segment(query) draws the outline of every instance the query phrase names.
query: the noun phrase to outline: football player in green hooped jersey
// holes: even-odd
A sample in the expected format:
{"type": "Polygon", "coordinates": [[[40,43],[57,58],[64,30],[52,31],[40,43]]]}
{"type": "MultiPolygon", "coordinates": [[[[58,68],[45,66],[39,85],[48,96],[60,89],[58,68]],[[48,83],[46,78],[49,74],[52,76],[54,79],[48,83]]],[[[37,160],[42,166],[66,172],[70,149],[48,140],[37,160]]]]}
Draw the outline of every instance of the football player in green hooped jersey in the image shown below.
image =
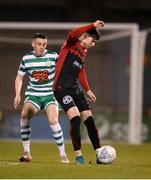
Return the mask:
{"type": "Polygon", "coordinates": [[[60,125],[58,121],[58,116],[59,112],[58,107],[58,103],[55,98],[52,90],[52,86],[54,77],[55,69],[55,62],[57,58],[57,53],[50,51],[46,49],[47,45],[47,38],[45,34],[41,33],[36,33],[33,38],[32,43],[33,51],[23,56],[18,71],[15,82],[15,89],[16,95],[14,99],[14,107],[16,110],[21,100],[21,91],[23,80],[25,73],[28,73],[29,79],[29,84],[25,93],[25,97],[26,96],[21,114],[20,123],[20,127],[22,143],[24,151],[22,155],[19,158],[20,161],[28,162],[32,160],[30,153],[30,133],[31,135],[30,121],[34,115],[36,115],[40,110],[44,109],[46,112],[52,133],[58,147],[60,155],[61,163],[68,163],[69,161],[66,155],[65,150],[64,144],[63,133],[60,125]]]}

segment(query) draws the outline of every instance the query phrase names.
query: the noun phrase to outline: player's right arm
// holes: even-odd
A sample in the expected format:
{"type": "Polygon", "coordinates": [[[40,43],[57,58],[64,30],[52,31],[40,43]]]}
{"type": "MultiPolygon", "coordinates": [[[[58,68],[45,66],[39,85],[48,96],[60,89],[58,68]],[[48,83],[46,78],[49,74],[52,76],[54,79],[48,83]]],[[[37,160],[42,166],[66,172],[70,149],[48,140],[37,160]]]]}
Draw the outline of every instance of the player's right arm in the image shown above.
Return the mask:
{"type": "Polygon", "coordinates": [[[81,72],[79,74],[79,80],[81,84],[84,88],[88,96],[88,100],[94,102],[96,101],[96,97],[90,89],[87,79],[84,67],[81,72]]]}
{"type": "Polygon", "coordinates": [[[14,100],[14,107],[16,110],[19,104],[20,104],[21,98],[21,91],[23,80],[23,76],[18,74],[17,75],[15,81],[15,92],[16,94],[14,100]]]}
{"type": "Polygon", "coordinates": [[[23,78],[27,70],[26,66],[25,65],[25,60],[26,56],[24,56],[21,61],[19,67],[15,81],[15,92],[16,94],[14,100],[14,108],[17,109],[19,104],[20,104],[21,98],[21,92],[23,80],[23,78]]]}

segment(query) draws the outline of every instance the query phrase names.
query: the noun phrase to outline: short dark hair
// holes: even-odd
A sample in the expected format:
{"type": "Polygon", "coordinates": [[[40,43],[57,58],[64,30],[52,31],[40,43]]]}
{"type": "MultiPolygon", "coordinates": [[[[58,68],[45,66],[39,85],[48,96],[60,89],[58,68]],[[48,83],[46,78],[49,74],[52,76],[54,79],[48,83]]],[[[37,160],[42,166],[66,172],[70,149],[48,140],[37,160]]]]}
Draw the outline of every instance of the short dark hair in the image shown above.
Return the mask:
{"type": "Polygon", "coordinates": [[[93,28],[87,31],[87,33],[91,36],[95,38],[95,40],[99,40],[100,39],[100,35],[99,31],[95,28],[93,28]]]}
{"type": "Polygon", "coordinates": [[[47,36],[43,33],[35,33],[33,37],[33,39],[39,38],[42,39],[47,39],[47,36]]]}

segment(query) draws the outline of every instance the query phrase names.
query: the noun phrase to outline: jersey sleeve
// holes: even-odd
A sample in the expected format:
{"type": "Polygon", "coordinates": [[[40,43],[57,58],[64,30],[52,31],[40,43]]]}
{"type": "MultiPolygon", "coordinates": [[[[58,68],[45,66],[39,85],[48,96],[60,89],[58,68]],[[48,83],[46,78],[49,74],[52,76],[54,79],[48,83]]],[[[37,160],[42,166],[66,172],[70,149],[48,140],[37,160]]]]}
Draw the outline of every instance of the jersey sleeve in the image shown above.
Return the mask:
{"type": "Polygon", "coordinates": [[[56,55],[55,61],[57,61],[57,60],[59,56],[57,52],[56,55]]]}
{"type": "Polygon", "coordinates": [[[85,69],[82,69],[82,70],[79,75],[79,80],[81,84],[84,88],[87,93],[88,89],[89,91],[90,89],[87,79],[85,71],[85,69]]]}
{"type": "Polygon", "coordinates": [[[67,42],[73,41],[83,34],[85,32],[95,27],[94,26],[93,24],[89,24],[91,25],[84,26],[74,29],[73,30],[69,32],[67,40],[67,42]]]}
{"type": "Polygon", "coordinates": [[[25,65],[25,61],[23,57],[22,59],[19,66],[18,73],[19,75],[24,76],[27,70],[25,65]]]}

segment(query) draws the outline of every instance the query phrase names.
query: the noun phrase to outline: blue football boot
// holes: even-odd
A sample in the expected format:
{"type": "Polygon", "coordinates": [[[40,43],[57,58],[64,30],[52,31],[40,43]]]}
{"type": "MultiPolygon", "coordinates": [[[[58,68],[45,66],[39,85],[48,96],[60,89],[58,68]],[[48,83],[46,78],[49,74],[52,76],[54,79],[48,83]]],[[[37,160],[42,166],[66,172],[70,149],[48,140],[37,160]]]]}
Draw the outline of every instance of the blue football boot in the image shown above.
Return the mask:
{"type": "Polygon", "coordinates": [[[84,160],[84,159],[82,155],[81,156],[77,156],[75,159],[75,164],[78,165],[83,165],[85,163],[84,160]]]}

